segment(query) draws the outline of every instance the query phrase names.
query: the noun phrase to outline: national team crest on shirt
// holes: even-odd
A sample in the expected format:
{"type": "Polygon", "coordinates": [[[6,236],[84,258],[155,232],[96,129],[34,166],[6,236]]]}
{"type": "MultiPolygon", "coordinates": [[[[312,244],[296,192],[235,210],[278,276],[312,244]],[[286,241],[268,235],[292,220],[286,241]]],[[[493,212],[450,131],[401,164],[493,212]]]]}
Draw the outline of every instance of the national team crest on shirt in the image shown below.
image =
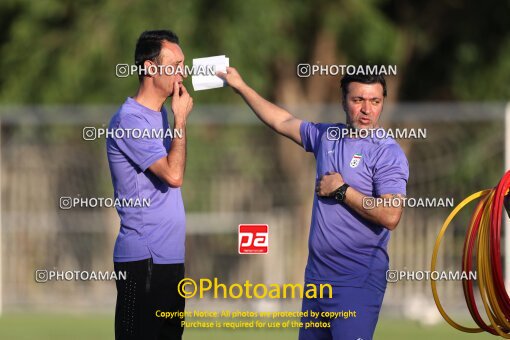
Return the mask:
{"type": "Polygon", "coordinates": [[[356,153],[353,157],[350,162],[350,167],[352,168],[356,168],[359,164],[361,162],[362,156],[360,153],[356,153]]]}

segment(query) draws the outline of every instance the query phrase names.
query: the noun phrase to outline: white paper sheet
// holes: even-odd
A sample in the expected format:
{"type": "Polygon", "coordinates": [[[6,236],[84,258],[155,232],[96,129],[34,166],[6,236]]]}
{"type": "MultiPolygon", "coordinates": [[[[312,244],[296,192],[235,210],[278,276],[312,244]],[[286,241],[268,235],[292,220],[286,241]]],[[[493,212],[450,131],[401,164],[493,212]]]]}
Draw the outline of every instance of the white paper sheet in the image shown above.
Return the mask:
{"type": "MultiPolygon", "coordinates": [[[[229,65],[229,59],[224,55],[217,56],[193,59],[193,69],[203,71],[207,69],[207,67],[213,66],[216,72],[226,72],[226,70],[229,65]]],[[[214,75],[206,74],[202,74],[206,72],[200,72],[197,75],[193,74],[192,77],[192,84],[195,91],[211,89],[216,88],[220,88],[226,86],[226,82],[222,79],[214,75]]]]}

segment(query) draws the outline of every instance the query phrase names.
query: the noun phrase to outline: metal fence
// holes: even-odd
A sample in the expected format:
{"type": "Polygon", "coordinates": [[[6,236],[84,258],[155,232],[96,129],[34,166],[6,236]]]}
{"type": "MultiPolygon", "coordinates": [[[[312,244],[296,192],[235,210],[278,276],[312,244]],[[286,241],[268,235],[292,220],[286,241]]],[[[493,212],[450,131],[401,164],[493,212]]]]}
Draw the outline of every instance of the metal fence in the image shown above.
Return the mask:
{"type": "MultiPolygon", "coordinates": [[[[4,107],[0,109],[1,155],[1,263],[2,305],[4,310],[114,311],[115,291],[114,281],[54,281],[37,284],[34,272],[39,269],[111,271],[113,246],[119,226],[119,219],[114,208],[74,208],[66,211],[59,208],[59,197],[112,197],[112,189],[103,139],[91,141],[82,140],[84,126],[105,127],[117,107],[4,107]]],[[[314,186],[314,159],[293,143],[271,132],[245,106],[196,106],[188,125],[188,161],[183,192],[187,216],[186,264],[187,276],[194,278],[217,278],[224,282],[302,283],[307,254],[307,242],[314,186]],[[271,249],[269,255],[239,255],[237,251],[237,226],[241,223],[264,223],[270,226],[271,249]]],[[[410,163],[409,197],[451,197],[457,203],[468,194],[495,185],[504,172],[505,104],[417,104],[387,106],[382,117],[383,127],[427,129],[427,138],[398,140],[410,163]]],[[[435,237],[451,208],[407,208],[389,244],[390,268],[402,270],[428,270],[435,237]]],[[[383,313],[398,313],[422,319],[423,313],[437,318],[428,281],[405,281],[388,285],[383,313]]],[[[259,309],[299,309],[299,299],[272,301],[195,299],[187,301],[189,308],[219,309],[225,306],[259,309]]],[[[456,220],[443,245],[439,266],[446,270],[459,268],[462,243],[469,213],[465,213],[456,220]]],[[[345,121],[337,104],[289,108],[296,116],[313,121],[345,121]]],[[[441,295],[452,309],[462,307],[461,283],[449,282],[440,285],[441,295]]]]}

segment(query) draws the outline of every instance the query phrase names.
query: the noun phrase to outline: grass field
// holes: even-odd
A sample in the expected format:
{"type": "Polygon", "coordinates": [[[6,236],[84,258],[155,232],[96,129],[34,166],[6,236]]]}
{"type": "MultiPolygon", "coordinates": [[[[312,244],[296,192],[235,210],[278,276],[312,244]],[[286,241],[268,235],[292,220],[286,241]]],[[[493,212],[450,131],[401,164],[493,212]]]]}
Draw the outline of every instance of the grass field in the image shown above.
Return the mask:
{"type": "MultiPolygon", "coordinates": [[[[0,340],[26,340],[30,339],[45,340],[59,340],[63,339],[84,340],[92,340],[113,339],[113,316],[42,314],[25,314],[18,313],[3,315],[0,319],[0,340]]],[[[403,339],[421,340],[432,339],[437,340],[446,339],[450,340],[465,339],[489,339],[494,337],[488,334],[468,334],[457,331],[445,323],[431,327],[424,327],[414,322],[395,319],[384,319],[379,322],[374,339],[388,340],[403,339]]],[[[297,329],[284,330],[270,329],[244,330],[226,330],[216,329],[212,330],[198,329],[187,329],[184,333],[184,340],[197,340],[212,336],[216,339],[226,339],[260,340],[262,335],[264,340],[276,339],[278,340],[297,339],[297,329]]]]}

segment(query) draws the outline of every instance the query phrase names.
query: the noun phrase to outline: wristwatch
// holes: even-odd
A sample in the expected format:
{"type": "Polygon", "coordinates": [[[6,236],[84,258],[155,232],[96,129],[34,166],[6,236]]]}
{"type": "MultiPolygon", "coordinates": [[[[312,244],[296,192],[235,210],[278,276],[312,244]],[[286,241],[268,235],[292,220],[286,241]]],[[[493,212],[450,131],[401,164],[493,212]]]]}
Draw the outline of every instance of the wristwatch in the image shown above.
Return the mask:
{"type": "Polygon", "coordinates": [[[345,199],[346,195],[346,191],[349,186],[347,183],[345,183],[337,189],[334,193],[334,197],[337,202],[339,203],[343,203],[345,199]]]}

